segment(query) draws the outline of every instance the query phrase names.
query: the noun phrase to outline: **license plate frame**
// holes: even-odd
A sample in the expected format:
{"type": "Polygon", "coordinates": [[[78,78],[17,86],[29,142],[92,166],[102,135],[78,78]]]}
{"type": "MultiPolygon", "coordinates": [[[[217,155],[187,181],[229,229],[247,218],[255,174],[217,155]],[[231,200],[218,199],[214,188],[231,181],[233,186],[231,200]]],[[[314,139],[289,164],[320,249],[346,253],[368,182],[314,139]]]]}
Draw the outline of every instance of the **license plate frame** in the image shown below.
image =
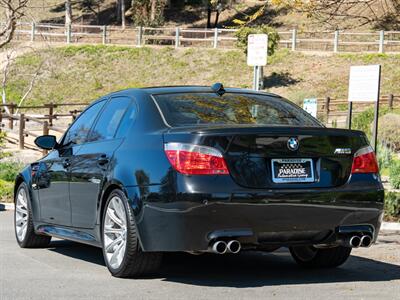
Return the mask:
{"type": "Polygon", "coordinates": [[[314,170],[314,166],[312,158],[295,158],[293,159],[289,158],[287,159],[271,159],[271,171],[272,179],[273,183],[310,183],[315,182],[314,170]],[[294,167],[286,168],[288,167],[284,165],[294,165],[294,167]],[[289,170],[286,172],[284,171],[280,172],[281,169],[289,170]],[[297,164],[297,172],[295,167],[294,168],[297,164]],[[306,173],[303,173],[305,169],[306,173]],[[278,164],[283,166],[276,165],[278,164]]]}

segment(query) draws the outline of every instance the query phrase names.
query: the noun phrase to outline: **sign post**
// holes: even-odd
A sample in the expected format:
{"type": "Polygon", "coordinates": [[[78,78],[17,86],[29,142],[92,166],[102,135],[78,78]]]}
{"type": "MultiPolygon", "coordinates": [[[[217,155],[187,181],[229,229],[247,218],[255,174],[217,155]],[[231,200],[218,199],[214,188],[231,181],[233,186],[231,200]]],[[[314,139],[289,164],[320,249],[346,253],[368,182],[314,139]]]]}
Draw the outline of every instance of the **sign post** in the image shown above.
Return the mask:
{"type": "Polygon", "coordinates": [[[267,65],[268,45],[268,34],[250,34],[248,37],[247,60],[247,64],[254,67],[253,82],[253,89],[258,91],[260,86],[260,67],[267,65]]]}
{"type": "Polygon", "coordinates": [[[348,101],[349,101],[348,120],[348,126],[351,130],[352,106],[353,102],[374,102],[375,104],[373,131],[372,144],[376,153],[377,149],[378,122],[379,110],[380,85],[381,75],[381,65],[369,65],[365,66],[350,66],[349,90],[348,101]]]}

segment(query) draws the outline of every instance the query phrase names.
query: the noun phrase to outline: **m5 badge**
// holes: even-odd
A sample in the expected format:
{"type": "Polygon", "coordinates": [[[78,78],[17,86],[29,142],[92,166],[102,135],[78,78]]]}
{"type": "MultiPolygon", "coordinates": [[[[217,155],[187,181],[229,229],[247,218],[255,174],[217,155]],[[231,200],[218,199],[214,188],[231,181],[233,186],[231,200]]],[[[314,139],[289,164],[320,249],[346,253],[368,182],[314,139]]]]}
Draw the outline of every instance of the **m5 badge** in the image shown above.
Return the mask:
{"type": "Polygon", "coordinates": [[[351,148],[336,148],[334,152],[334,154],[351,154],[352,151],[351,148]]]}

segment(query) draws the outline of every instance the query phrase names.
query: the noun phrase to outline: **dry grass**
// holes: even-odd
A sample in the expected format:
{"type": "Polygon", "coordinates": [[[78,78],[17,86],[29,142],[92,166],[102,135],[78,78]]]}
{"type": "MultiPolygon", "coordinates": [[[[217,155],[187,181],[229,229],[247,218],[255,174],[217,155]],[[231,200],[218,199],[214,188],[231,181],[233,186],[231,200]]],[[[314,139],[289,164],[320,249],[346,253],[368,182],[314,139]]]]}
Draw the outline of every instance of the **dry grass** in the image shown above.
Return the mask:
{"type": "MultiPolygon", "coordinates": [[[[9,100],[18,99],[36,67],[42,60],[46,60],[39,79],[27,103],[34,104],[49,102],[76,102],[89,101],[110,92],[126,88],[165,85],[209,85],[218,81],[227,86],[250,88],[252,83],[252,69],[246,65],[245,55],[240,50],[221,50],[190,48],[176,50],[168,47],[158,48],[136,48],[105,46],[72,46],[59,48],[42,50],[34,54],[26,54],[18,59],[13,67],[11,79],[8,90],[9,100]]],[[[348,74],[350,65],[371,64],[382,64],[382,94],[400,94],[400,67],[400,55],[353,55],[313,56],[281,50],[269,59],[269,65],[265,67],[265,83],[269,91],[280,94],[296,102],[308,97],[347,97],[348,74]]]]}

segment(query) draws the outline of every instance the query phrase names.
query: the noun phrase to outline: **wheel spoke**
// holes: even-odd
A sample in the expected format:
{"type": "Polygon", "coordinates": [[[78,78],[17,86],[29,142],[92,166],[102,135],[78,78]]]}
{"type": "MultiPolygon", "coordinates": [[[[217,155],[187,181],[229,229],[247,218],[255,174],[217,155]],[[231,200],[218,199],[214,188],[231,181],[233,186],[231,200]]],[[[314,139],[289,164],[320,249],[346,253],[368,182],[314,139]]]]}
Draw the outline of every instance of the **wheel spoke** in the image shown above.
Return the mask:
{"type": "Polygon", "coordinates": [[[109,244],[106,246],[105,251],[105,252],[109,253],[107,252],[115,252],[114,247],[114,246],[123,241],[122,237],[118,237],[109,244]]]}
{"type": "Polygon", "coordinates": [[[116,211],[110,208],[107,209],[107,214],[108,216],[111,220],[113,222],[119,226],[122,227],[123,225],[122,221],[119,219],[115,212],[116,211]]]}
{"type": "Polygon", "coordinates": [[[115,228],[111,227],[108,225],[104,227],[104,233],[107,234],[113,234],[122,235],[124,231],[122,228],[115,228]]]}

